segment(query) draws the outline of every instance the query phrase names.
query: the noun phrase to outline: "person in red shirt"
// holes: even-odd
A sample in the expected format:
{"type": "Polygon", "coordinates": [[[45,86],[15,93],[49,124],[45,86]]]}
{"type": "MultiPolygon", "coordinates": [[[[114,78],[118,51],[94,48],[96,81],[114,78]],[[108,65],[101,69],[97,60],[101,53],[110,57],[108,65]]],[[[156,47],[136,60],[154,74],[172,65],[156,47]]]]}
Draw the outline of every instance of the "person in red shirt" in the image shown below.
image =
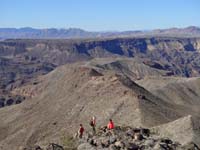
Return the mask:
{"type": "Polygon", "coordinates": [[[107,127],[109,130],[114,129],[114,124],[112,120],[113,119],[110,119],[108,124],[107,127]]]}
{"type": "Polygon", "coordinates": [[[80,124],[80,127],[78,131],[79,138],[82,138],[83,137],[84,129],[82,124],[80,124]]]}

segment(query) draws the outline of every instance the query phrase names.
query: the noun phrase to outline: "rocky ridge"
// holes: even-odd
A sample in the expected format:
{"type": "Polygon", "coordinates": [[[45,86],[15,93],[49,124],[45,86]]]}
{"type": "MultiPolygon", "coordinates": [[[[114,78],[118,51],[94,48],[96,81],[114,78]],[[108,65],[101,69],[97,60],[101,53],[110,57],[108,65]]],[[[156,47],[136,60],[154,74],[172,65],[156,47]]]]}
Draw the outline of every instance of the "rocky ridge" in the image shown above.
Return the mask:
{"type": "Polygon", "coordinates": [[[189,110],[188,107],[184,107],[164,100],[151,93],[144,88],[135,83],[133,80],[124,74],[117,74],[111,71],[102,72],[95,67],[89,66],[87,62],[84,62],[61,66],[50,73],[44,76],[44,81],[34,86],[38,86],[42,89],[36,96],[18,105],[4,108],[0,110],[0,129],[1,133],[0,138],[0,143],[2,150],[12,149],[22,147],[31,147],[35,145],[45,146],[49,143],[57,143],[62,145],[60,138],[65,134],[68,135],[72,135],[78,128],[77,123],[84,123],[85,128],[89,128],[88,121],[92,115],[97,116],[98,126],[106,125],[106,120],[111,118],[115,121],[116,125],[123,126],[150,128],[178,120],[174,123],[162,127],[166,129],[158,132],[162,135],[168,135],[169,138],[181,143],[183,135],[186,137],[189,136],[184,142],[195,142],[199,147],[199,122],[198,124],[199,113],[189,110]],[[167,127],[172,129],[177,124],[179,128],[184,125],[191,130],[188,130],[190,134],[184,134],[183,130],[179,130],[179,132],[172,130],[171,134],[167,134],[167,127]],[[190,113],[192,113],[192,118],[177,120],[185,116],[190,113]],[[196,136],[196,140],[192,138],[196,136]]]}
{"type": "Polygon", "coordinates": [[[121,126],[116,126],[113,130],[109,131],[104,128],[106,127],[102,127],[98,129],[96,134],[91,133],[89,132],[84,134],[83,138],[81,139],[70,139],[72,140],[70,141],[74,143],[68,143],[63,145],[55,144],[53,143],[48,145],[46,148],[36,145],[31,148],[32,147],[22,148],[25,150],[69,150],[67,149],[76,150],[129,150],[181,150],[200,150],[198,146],[195,143],[191,142],[183,144],[180,143],[176,141],[174,141],[167,137],[163,137],[158,134],[154,132],[154,130],[146,128],[136,128],[121,126]]]}

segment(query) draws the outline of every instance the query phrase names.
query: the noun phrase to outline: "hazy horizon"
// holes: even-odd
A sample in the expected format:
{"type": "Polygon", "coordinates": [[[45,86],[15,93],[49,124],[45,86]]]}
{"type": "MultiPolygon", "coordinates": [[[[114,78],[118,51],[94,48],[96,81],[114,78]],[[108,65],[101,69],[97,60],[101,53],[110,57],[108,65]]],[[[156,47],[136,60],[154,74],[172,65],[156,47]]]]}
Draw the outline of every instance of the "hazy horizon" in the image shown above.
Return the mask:
{"type": "Polygon", "coordinates": [[[179,27],[181,28],[177,27],[161,28],[149,29],[145,29],[129,30],[88,30],[81,28],[74,27],[64,28],[57,28],[53,27],[45,28],[37,28],[28,26],[26,27],[0,27],[0,29],[23,29],[27,28],[39,30],[52,29],[62,30],[62,29],[66,30],[71,29],[75,29],[79,30],[78,29],[90,32],[119,32],[134,31],[142,31],[146,32],[156,30],[162,29],[160,30],[164,29],[168,29],[177,28],[181,29],[191,27],[195,27],[200,28],[200,26],[196,26],[190,25],[191,26],[179,27]]]}

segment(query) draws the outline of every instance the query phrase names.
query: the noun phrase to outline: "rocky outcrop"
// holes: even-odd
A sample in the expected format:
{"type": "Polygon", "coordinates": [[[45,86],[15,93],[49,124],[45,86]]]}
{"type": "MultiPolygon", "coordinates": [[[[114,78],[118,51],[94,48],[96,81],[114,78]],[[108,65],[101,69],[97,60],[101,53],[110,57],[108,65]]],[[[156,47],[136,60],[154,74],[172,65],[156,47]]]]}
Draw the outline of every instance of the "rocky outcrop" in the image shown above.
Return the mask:
{"type": "Polygon", "coordinates": [[[90,132],[85,133],[83,137],[84,138],[79,139],[75,138],[73,142],[74,147],[69,148],[70,144],[64,146],[53,143],[51,143],[47,146],[40,146],[36,145],[28,148],[23,148],[19,150],[200,150],[200,149],[197,144],[193,142],[189,142],[184,144],[180,143],[181,141],[185,139],[179,139],[179,141],[173,140],[166,136],[162,137],[159,133],[155,133],[155,130],[150,129],[146,128],[135,128],[128,126],[117,126],[112,130],[107,130],[106,127],[100,127],[95,134],[90,132]]]}
{"type": "Polygon", "coordinates": [[[150,129],[141,128],[121,127],[116,127],[114,130],[110,131],[100,131],[95,135],[91,135],[88,137],[86,136],[84,140],[80,140],[80,143],[78,147],[78,150],[150,150],[148,149],[157,150],[161,150],[159,149],[166,150],[187,150],[191,149],[192,150],[199,150],[198,146],[194,143],[190,143],[183,145],[176,141],[173,141],[167,137],[163,138],[154,133],[151,132],[150,129]]]}

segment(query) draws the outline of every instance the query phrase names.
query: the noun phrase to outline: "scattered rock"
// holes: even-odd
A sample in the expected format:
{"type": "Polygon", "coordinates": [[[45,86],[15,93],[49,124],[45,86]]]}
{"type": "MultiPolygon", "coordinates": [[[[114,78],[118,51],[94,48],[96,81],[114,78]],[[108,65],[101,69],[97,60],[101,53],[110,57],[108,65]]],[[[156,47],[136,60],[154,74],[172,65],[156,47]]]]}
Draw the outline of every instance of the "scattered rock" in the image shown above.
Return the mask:
{"type": "Polygon", "coordinates": [[[106,133],[108,132],[102,132],[102,130],[97,131],[97,135],[89,137],[86,141],[81,141],[83,142],[79,145],[78,150],[107,150],[200,150],[196,144],[192,143],[181,147],[182,146],[178,143],[168,138],[162,138],[160,137],[156,134],[151,134],[150,130],[145,128],[141,128],[121,127],[117,127],[109,134],[106,133]]]}
{"type": "Polygon", "coordinates": [[[61,146],[57,144],[52,143],[50,144],[49,145],[46,150],[63,150],[65,149],[61,146]]]}

